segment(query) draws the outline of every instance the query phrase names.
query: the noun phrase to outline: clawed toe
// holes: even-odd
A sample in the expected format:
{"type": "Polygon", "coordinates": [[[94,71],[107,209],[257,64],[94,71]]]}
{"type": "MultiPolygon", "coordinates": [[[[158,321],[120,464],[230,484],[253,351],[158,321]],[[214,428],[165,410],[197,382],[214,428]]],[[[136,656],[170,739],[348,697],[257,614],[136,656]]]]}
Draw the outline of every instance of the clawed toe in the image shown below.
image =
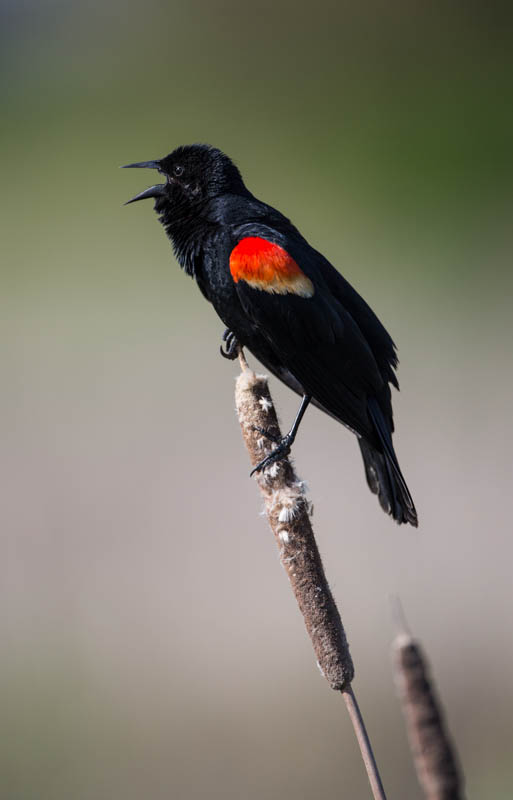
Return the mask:
{"type": "Polygon", "coordinates": [[[221,344],[220,349],[220,354],[225,358],[229,360],[233,360],[237,358],[240,350],[240,344],[234,332],[229,329],[226,329],[223,334],[222,338],[225,345],[221,344]]]}
{"type": "Polygon", "coordinates": [[[268,467],[280,461],[289,455],[291,448],[290,436],[286,435],[280,439],[268,434],[264,429],[254,428],[264,435],[268,436],[271,440],[277,443],[276,448],[254,467],[250,474],[251,478],[256,472],[261,472],[268,467]]]}
{"type": "Polygon", "coordinates": [[[257,426],[254,425],[252,429],[271,441],[276,444],[280,444],[281,440],[280,437],[270,432],[270,430],[268,429],[257,426]]]}

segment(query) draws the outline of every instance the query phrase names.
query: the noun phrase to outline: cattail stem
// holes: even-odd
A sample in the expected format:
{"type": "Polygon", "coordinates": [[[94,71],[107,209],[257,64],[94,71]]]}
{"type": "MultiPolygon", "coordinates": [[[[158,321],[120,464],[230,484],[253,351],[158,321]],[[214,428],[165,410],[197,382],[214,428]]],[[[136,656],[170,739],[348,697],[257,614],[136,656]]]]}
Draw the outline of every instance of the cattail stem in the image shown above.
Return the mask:
{"type": "Polygon", "coordinates": [[[428,666],[421,646],[404,630],[396,638],[393,645],[394,673],[400,701],[405,719],[408,737],[418,779],[427,800],[464,800],[463,780],[447,730],[441,705],[436,695],[433,681],[429,674],[428,666]]]}
{"type": "MultiPolygon", "coordinates": [[[[302,482],[298,478],[289,460],[283,459],[257,474],[256,480],[264,500],[266,513],[278,547],[281,562],[287,574],[311,640],[320,670],[332,688],[342,693],[356,733],[375,800],[385,800],[385,795],[365,727],[351,685],[354,675],[354,668],[341,618],[326,579],[310,520],[310,508],[302,482]]],[[[239,353],[242,372],[236,383],[236,408],[244,440],[249,453],[252,466],[256,466],[274,448],[272,442],[257,429],[267,430],[277,438],[281,435],[266,377],[256,375],[249,368],[242,353],[239,353]]]]}
{"type": "Polygon", "coordinates": [[[373,798],[386,798],[380,775],[362,715],[352,687],[350,685],[342,694],[356,735],[373,794],[373,798]]]}

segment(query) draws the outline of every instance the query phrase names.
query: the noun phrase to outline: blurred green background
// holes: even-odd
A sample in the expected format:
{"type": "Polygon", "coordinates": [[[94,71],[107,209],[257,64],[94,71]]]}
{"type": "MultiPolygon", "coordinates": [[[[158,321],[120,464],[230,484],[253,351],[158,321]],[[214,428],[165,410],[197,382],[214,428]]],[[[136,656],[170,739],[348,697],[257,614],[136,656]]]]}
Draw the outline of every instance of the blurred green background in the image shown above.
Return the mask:
{"type": "MultiPolygon", "coordinates": [[[[427,647],[467,777],[469,797],[509,799],[512,781],[513,646],[511,634],[512,328],[512,30],[507,4],[400,2],[159,2],[3,0],[1,30],[2,375],[1,414],[2,549],[0,591],[2,796],[11,800],[99,800],[103,798],[367,798],[370,794],[343,705],[321,678],[265,523],[233,411],[233,367],[217,355],[223,326],[179,267],[148,203],[124,208],[121,204],[152,181],[146,173],[122,173],[117,165],[161,156],[183,142],[208,141],[234,157],[254,193],[284,211],[366,297],[399,343],[402,393],[395,396],[398,453],[421,516],[419,531],[394,527],[367,490],[357,446],[349,434],[312,409],[295,448],[297,469],[309,483],[320,547],[345,622],[357,670],[355,685],[391,798],[420,798],[394,693],[390,664],[390,593],[401,595],[411,626],[427,647]]],[[[292,418],[297,400],[272,381],[284,425],[292,418]]]]}

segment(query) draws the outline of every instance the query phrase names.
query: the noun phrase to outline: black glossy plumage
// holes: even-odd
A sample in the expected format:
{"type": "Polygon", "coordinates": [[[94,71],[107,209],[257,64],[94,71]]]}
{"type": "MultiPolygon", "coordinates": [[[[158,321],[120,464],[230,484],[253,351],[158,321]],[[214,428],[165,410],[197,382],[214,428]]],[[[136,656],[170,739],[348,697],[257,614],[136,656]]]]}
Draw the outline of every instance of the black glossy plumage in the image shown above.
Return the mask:
{"type": "Polygon", "coordinates": [[[400,470],[392,443],[393,421],[390,384],[398,388],[396,375],[397,357],[393,341],[370,307],[330,263],[304,239],[291,222],[278,211],[256,199],[246,188],[238,170],[226,155],[208,145],[192,145],[179,148],[160,161],[133,165],[157,167],[166,178],[166,183],[156,185],[135,198],[154,197],[156,210],[172,243],[177,259],[186,272],[195,278],[202,292],[237,339],[273,373],[297,393],[311,395],[314,403],[357,434],[370,490],[377,494],[381,505],[396,521],[417,525],[417,516],[412,499],[400,470]],[[276,294],[253,287],[244,280],[234,281],[230,272],[229,261],[232,250],[244,237],[260,237],[283,247],[313,284],[315,291],[312,297],[303,297],[293,293],[276,294]]]}

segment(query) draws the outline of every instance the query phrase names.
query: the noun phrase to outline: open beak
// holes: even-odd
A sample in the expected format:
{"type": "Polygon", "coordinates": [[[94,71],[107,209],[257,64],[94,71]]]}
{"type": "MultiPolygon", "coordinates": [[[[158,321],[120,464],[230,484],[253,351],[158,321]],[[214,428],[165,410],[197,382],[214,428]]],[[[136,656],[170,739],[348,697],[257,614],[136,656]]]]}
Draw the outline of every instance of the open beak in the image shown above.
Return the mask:
{"type": "MultiPolygon", "coordinates": [[[[155,198],[164,196],[165,184],[156,184],[141,192],[124,204],[126,205],[141,200],[149,198],[155,198]]],[[[160,169],[160,161],[147,161],[145,162],[139,162],[125,165],[121,168],[141,168],[160,169]]]]}

